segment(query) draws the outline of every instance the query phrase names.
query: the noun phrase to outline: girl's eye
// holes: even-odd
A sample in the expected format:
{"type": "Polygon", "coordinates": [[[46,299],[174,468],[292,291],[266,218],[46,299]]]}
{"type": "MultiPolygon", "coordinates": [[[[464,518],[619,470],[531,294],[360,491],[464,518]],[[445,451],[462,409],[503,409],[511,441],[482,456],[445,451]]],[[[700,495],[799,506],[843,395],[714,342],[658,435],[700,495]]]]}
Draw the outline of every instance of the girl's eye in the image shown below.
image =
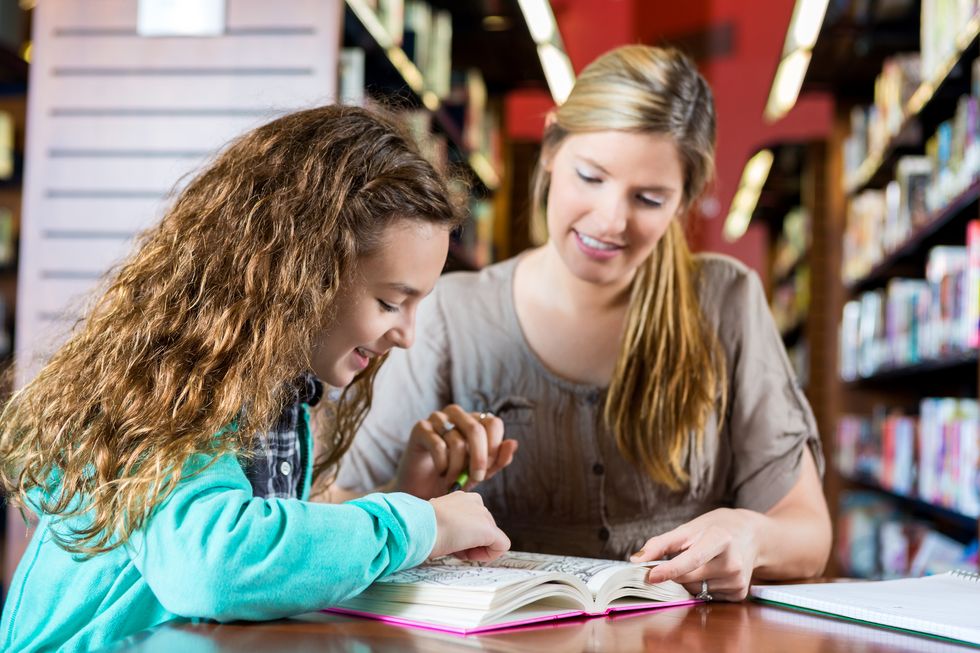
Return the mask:
{"type": "Polygon", "coordinates": [[[655,208],[660,208],[664,206],[664,203],[662,199],[639,195],[638,198],[641,203],[647,206],[655,208]]]}
{"type": "Polygon", "coordinates": [[[592,184],[599,183],[601,180],[598,178],[590,175],[580,170],[575,170],[578,177],[587,183],[592,184]]]}
{"type": "Polygon", "coordinates": [[[378,298],[378,303],[383,311],[391,313],[395,313],[399,311],[399,307],[395,305],[390,304],[378,298]]]}

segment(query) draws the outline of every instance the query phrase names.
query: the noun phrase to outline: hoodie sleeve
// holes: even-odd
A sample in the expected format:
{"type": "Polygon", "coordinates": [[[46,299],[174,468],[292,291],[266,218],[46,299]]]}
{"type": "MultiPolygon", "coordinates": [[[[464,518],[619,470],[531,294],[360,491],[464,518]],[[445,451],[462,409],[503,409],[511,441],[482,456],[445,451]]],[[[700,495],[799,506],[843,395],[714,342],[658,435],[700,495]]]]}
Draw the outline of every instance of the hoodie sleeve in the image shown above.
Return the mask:
{"type": "Polygon", "coordinates": [[[357,594],[378,578],[423,562],[434,546],[436,532],[435,515],[429,503],[402,493],[372,494],[346,504],[332,505],[289,499],[256,499],[238,461],[229,454],[212,460],[202,456],[195,461],[201,468],[209,461],[211,466],[182,482],[129,542],[130,556],[164,607],[178,615],[223,621],[272,619],[327,607],[357,594]]]}

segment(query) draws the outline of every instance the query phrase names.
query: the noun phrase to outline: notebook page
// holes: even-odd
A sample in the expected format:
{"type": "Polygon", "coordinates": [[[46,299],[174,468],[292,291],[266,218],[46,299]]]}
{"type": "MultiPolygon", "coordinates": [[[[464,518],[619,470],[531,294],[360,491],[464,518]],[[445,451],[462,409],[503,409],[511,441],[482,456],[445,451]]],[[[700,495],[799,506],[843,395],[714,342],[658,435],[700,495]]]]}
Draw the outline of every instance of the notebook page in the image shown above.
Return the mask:
{"type": "Polygon", "coordinates": [[[980,644],[980,584],[975,576],[953,572],[929,577],[879,581],[773,586],[752,586],[751,594],[758,598],[889,626],[922,632],[980,644]]]}

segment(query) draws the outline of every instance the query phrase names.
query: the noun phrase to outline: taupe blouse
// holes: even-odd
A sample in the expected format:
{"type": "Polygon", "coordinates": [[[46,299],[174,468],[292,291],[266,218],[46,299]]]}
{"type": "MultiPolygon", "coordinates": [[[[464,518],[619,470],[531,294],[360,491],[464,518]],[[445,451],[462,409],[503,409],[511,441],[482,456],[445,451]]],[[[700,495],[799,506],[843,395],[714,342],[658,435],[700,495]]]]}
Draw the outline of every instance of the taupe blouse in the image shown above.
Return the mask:
{"type": "Polygon", "coordinates": [[[377,377],[374,405],[341,466],[338,484],[344,488],[364,491],[391,480],[414,422],[453,402],[470,411],[491,411],[503,419],[507,436],[521,442],[512,465],[476,488],[516,550],[623,559],[650,538],[718,507],[740,507],[765,512],[785,496],[798,478],[804,446],[808,444],[822,474],[823,461],[814,417],[792,371],[757,276],[736,260],[717,255],[701,255],[700,301],[705,317],[717,332],[726,356],[729,381],[728,410],[719,433],[715,417],[710,420],[700,452],[689,446],[691,485],[679,494],[664,489],[623,458],[600,420],[605,388],[566,380],[549,371],[527,345],[515,311],[512,285],[517,258],[496,264],[477,273],[446,274],[419,308],[415,344],[408,350],[394,350],[377,377]]]}

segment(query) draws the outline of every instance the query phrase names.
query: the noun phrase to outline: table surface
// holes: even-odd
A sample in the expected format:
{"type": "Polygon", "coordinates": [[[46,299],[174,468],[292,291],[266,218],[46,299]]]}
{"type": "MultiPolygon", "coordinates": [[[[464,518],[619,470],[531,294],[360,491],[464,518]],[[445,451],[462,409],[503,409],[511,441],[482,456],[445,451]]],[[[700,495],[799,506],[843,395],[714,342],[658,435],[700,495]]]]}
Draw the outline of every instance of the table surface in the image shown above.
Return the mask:
{"type": "Polygon", "coordinates": [[[226,652],[321,651],[418,651],[422,652],[483,651],[506,653],[525,651],[548,651],[555,653],[598,651],[679,651],[717,653],[783,651],[806,653],[905,651],[918,653],[977,650],[971,647],[937,639],[748,601],[743,603],[716,603],[676,607],[609,618],[581,619],[497,633],[463,636],[394,626],[367,619],[322,613],[312,613],[286,620],[258,623],[210,624],[170,624],[133,636],[109,650],[115,653],[124,651],[202,653],[226,652]]]}

